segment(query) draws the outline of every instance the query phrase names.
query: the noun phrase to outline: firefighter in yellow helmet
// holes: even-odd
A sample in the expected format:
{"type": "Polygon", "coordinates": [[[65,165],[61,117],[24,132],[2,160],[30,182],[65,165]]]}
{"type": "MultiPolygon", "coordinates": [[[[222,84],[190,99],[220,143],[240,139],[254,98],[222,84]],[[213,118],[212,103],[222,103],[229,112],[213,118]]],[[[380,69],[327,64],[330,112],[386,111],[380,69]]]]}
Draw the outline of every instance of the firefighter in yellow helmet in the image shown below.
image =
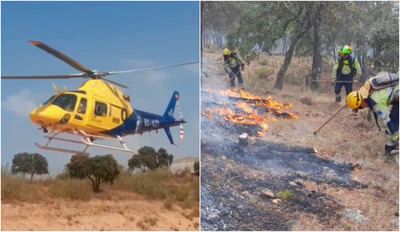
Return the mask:
{"type": "Polygon", "coordinates": [[[385,154],[390,157],[398,153],[399,137],[398,128],[399,130],[399,74],[385,72],[381,72],[376,76],[369,79],[359,90],[351,92],[347,96],[347,104],[351,109],[356,110],[366,108],[370,108],[374,114],[375,120],[379,128],[378,120],[385,126],[385,130],[388,138],[387,144],[385,146],[385,154]]]}
{"type": "Polygon", "coordinates": [[[223,49],[224,67],[225,72],[229,75],[230,82],[231,88],[235,87],[235,77],[237,77],[239,83],[239,87],[243,89],[244,88],[243,84],[243,80],[241,72],[242,69],[243,71],[245,65],[241,57],[235,52],[234,52],[227,48],[223,49]]]}
{"type": "Polygon", "coordinates": [[[353,79],[356,75],[361,77],[361,68],[359,63],[357,59],[352,57],[352,48],[346,44],[344,47],[339,50],[338,55],[339,55],[335,63],[333,70],[333,75],[332,80],[334,84],[335,82],[334,88],[336,96],[336,102],[341,102],[341,97],[340,93],[343,86],[344,86],[347,95],[352,91],[353,85],[353,79]]]}

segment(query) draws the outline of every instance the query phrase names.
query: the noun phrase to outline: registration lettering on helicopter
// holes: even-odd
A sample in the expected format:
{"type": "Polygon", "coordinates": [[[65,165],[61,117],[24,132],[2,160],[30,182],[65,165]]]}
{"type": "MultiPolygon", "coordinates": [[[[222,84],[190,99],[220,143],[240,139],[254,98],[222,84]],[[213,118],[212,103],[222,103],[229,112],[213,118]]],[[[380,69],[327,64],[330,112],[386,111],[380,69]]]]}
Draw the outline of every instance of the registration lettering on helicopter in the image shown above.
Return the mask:
{"type": "Polygon", "coordinates": [[[144,119],[144,125],[145,127],[149,127],[158,128],[160,123],[159,120],[156,120],[144,119]]]}

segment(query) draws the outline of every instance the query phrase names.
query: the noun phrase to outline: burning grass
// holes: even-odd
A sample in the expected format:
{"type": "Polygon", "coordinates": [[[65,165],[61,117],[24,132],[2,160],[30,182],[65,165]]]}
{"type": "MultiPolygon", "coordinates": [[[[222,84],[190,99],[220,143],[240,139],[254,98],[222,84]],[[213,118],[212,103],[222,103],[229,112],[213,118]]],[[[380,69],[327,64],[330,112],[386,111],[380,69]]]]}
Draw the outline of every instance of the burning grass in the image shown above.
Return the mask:
{"type": "MultiPolygon", "coordinates": [[[[217,94],[223,97],[228,97],[228,103],[223,103],[218,107],[211,107],[202,111],[202,115],[210,120],[213,120],[219,116],[222,117],[225,121],[234,125],[238,125],[248,127],[258,127],[256,134],[259,137],[264,137],[268,129],[268,125],[278,120],[278,118],[293,119],[298,119],[297,115],[288,111],[294,107],[290,104],[283,104],[277,101],[273,100],[271,96],[264,98],[261,97],[242,90],[237,91],[228,90],[224,91],[218,91],[217,94]]],[[[209,93],[214,94],[210,90],[209,93]]]]}

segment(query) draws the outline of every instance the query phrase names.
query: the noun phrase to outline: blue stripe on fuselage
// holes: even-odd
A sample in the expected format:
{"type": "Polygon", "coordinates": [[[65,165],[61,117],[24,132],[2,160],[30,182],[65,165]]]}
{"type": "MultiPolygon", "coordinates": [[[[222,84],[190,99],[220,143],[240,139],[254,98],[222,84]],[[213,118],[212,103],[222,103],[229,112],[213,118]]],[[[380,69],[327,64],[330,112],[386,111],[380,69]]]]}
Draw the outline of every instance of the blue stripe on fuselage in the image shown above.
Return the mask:
{"type": "Polygon", "coordinates": [[[128,117],[123,124],[109,131],[105,131],[104,133],[111,136],[125,136],[125,135],[138,133],[140,134],[147,131],[156,130],[164,128],[175,125],[175,119],[171,117],[165,117],[158,115],[138,110],[135,110],[133,114],[128,117]]]}

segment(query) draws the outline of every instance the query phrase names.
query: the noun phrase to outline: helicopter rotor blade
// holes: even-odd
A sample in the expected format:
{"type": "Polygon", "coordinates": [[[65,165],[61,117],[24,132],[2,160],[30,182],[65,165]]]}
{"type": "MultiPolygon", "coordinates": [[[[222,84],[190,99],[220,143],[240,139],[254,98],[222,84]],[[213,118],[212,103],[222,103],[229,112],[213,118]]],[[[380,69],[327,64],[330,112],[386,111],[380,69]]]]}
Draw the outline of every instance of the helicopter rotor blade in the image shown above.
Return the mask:
{"type": "Polygon", "coordinates": [[[88,75],[84,73],[82,73],[80,74],[54,75],[50,75],[32,76],[2,76],[1,79],[6,80],[40,80],[57,79],[64,79],[79,78],[83,78],[88,77],[88,75]]]}
{"type": "Polygon", "coordinates": [[[133,69],[129,70],[117,71],[106,72],[105,75],[112,75],[128,73],[139,72],[156,70],[170,68],[181,66],[189,65],[192,64],[196,64],[200,62],[196,61],[191,61],[193,62],[180,63],[176,64],[164,65],[148,67],[133,69]]]}
{"type": "Polygon", "coordinates": [[[104,78],[101,79],[110,83],[118,86],[124,88],[129,88],[129,87],[114,81],[104,78]]]}
{"type": "Polygon", "coordinates": [[[66,55],[47,45],[39,41],[29,41],[31,44],[43,50],[61,60],[78,70],[83,72],[89,75],[90,76],[94,75],[94,72],[88,68],[79,63],[66,55]]]}

